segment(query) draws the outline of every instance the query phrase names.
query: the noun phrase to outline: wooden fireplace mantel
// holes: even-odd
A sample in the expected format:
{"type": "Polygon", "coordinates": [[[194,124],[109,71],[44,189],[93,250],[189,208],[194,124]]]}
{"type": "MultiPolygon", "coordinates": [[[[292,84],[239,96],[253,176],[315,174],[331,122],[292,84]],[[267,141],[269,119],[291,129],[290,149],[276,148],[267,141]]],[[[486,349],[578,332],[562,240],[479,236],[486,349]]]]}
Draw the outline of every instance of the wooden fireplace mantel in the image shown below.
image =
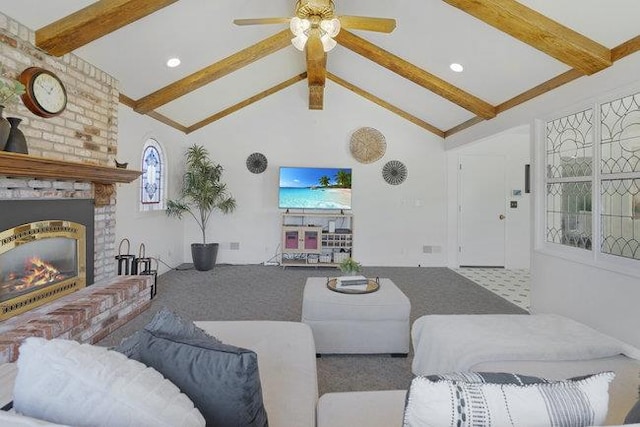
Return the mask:
{"type": "Polygon", "coordinates": [[[0,176],[71,180],[93,183],[95,200],[97,205],[109,204],[109,200],[114,191],[113,184],[120,183],[130,183],[141,175],[141,171],[94,165],[86,163],[64,161],[36,156],[6,152],[0,152],[0,176]]]}

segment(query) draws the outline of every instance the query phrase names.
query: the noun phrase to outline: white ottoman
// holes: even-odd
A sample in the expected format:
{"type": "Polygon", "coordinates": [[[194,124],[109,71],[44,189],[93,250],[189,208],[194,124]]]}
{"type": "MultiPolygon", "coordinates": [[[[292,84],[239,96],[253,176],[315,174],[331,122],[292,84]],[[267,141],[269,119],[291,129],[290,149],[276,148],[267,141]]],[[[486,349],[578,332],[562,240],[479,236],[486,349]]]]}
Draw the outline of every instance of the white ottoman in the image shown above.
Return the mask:
{"type": "Polygon", "coordinates": [[[380,290],[366,294],[344,294],[329,290],[326,285],[327,278],[308,278],[304,289],[301,321],[309,325],[313,332],[317,354],[365,354],[388,353],[395,355],[406,355],[409,351],[410,340],[409,331],[410,301],[390,279],[380,279],[380,290]]]}

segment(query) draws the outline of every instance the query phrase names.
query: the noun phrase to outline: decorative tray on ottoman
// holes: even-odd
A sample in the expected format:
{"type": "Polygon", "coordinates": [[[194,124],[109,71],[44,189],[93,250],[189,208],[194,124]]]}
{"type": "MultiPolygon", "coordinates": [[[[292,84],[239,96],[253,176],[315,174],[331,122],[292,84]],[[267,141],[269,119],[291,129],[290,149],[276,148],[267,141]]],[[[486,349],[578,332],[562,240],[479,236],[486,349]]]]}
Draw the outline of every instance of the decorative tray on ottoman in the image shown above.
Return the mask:
{"type": "Polygon", "coordinates": [[[327,279],[327,287],[334,292],[349,294],[363,294],[375,292],[380,288],[379,278],[366,278],[362,276],[344,276],[340,277],[327,279]]]}

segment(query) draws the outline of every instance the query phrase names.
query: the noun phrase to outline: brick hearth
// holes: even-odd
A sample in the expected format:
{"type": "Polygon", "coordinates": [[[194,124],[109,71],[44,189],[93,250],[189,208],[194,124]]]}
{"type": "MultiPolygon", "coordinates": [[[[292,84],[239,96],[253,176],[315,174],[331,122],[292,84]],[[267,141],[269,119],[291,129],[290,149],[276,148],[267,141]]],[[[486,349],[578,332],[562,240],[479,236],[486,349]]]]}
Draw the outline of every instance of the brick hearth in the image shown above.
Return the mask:
{"type": "Polygon", "coordinates": [[[114,279],[87,287],[44,306],[14,317],[0,324],[0,364],[17,360],[19,344],[27,337],[37,336],[49,339],[54,338],[72,339],[84,343],[96,343],[118,328],[132,319],[148,308],[151,302],[151,289],[153,282],[153,276],[119,276],[114,279]]]}

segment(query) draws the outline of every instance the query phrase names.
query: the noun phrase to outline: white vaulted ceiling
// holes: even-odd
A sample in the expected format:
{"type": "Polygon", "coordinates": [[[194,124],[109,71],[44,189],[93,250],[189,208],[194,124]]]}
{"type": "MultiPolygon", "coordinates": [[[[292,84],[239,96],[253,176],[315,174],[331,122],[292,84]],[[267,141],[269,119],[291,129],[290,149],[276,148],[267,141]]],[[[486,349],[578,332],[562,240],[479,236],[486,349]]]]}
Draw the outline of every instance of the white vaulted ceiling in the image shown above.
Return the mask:
{"type": "MultiPolygon", "coordinates": [[[[356,35],[497,108],[496,113],[503,111],[502,104],[572,69],[572,67],[442,0],[334,0],[338,15],[362,15],[397,19],[397,28],[390,34],[353,30],[356,35]],[[454,61],[466,67],[464,73],[455,73],[448,68],[454,61]]],[[[142,98],[283,30],[286,25],[235,26],[232,21],[237,18],[284,17],[293,15],[295,0],[179,0],[151,14],[73,50],[73,53],[112,75],[120,81],[120,89],[133,107],[142,98]],[[180,57],[183,65],[174,69],[166,68],[165,61],[172,56],[180,57]]],[[[329,80],[334,75],[430,125],[442,136],[449,136],[460,124],[470,125],[476,114],[418,85],[339,44],[335,49],[327,54],[327,69],[329,80]]],[[[304,54],[289,46],[154,109],[156,113],[180,124],[186,132],[196,129],[191,127],[255,95],[305,72],[307,67],[304,54]]],[[[640,13],[640,2],[636,0],[519,0],[522,4],[612,50],[627,41],[631,55],[640,48],[638,17],[640,13]]],[[[39,29],[96,2],[85,0],[0,0],[0,11],[35,30],[39,29]]],[[[306,81],[295,82],[302,90],[290,91],[291,103],[307,109],[306,81]]],[[[323,109],[332,109],[332,94],[346,89],[330,81],[324,92],[323,109]]],[[[490,0],[491,4],[510,3],[510,0],[490,0]]]]}

